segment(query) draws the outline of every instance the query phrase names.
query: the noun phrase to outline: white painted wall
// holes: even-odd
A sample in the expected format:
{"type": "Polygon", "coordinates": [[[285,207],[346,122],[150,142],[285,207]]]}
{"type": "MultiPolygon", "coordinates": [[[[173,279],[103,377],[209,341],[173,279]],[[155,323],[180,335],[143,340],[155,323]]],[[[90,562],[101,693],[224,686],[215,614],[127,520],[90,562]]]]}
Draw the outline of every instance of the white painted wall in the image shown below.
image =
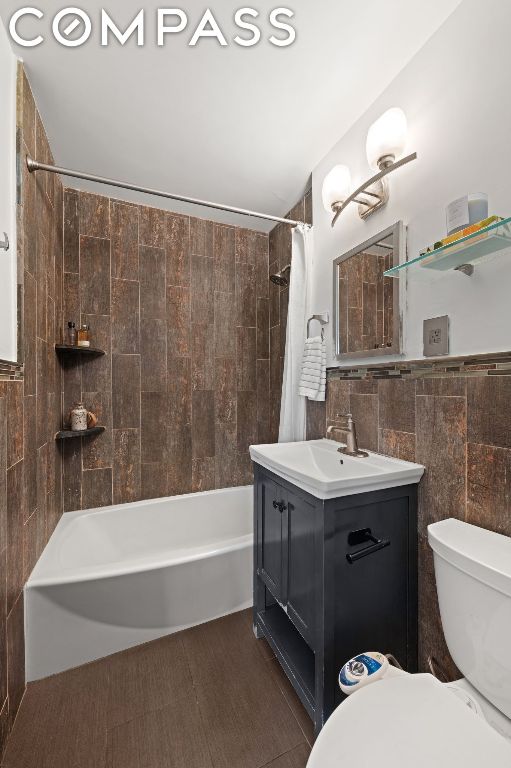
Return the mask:
{"type": "Polygon", "coordinates": [[[11,245],[9,251],[0,250],[0,360],[17,361],[17,268],[16,245],[16,62],[4,27],[0,22],[0,240],[4,239],[3,232],[7,232],[11,245]]]}
{"type": "MultiPolygon", "coordinates": [[[[231,42],[239,31],[234,24],[234,12],[244,3],[219,0],[209,4],[229,43],[225,48],[211,37],[190,48],[188,44],[208,2],[177,3],[188,15],[188,27],[180,33],[167,34],[164,47],[156,46],[156,6],[165,7],[165,3],[130,0],[86,0],[76,4],[92,18],[93,34],[83,47],[71,49],[57,43],[51,33],[52,18],[66,4],[59,0],[47,0],[35,5],[44,12],[44,19],[25,18],[19,22],[19,33],[27,37],[43,34],[45,41],[33,49],[14,45],[14,50],[22,57],[57,164],[170,192],[283,216],[302,195],[311,169],[415,54],[460,2],[456,0],[296,0],[286,5],[295,12],[296,43],[283,49],[269,43],[268,13],[280,5],[273,0],[260,0],[253,6],[259,13],[258,23],[263,34],[260,43],[248,49],[231,42]],[[123,30],[143,6],[146,10],[146,45],[138,47],[133,37],[123,47],[116,41],[104,48],[100,44],[100,14],[103,7],[123,30]],[[387,51],[375,68],[372,53],[383,39],[387,51]]],[[[122,197],[220,221],[269,231],[274,224],[126,191],[122,197]]],[[[12,13],[24,5],[18,0],[0,0],[0,15],[7,25],[12,13]]],[[[109,195],[109,188],[66,178],[66,183],[109,195]]]]}
{"type": "MultiPolygon", "coordinates": [[[[313,171],[313,185],[315,242],[313,312],[332,309],[332,260],[398,220],[403,220],[408,227],[408,249],[410,257],[445,234],[445,207],[452,200],[470,191],[489,192],[490,214],[511,215],[511,91],[509,87],[511,4],[497,0],[465,0],[365,113],[313,171]],[[419,159],[391,176],[391,199],[387,206],[364,222],[358,216],[356,205],[343,213],[335,228],[331,229],[330,218],[321,205],[321,188],[324,177],[335,163],[346,163],[351,168],[354,187],[370,176],[365,153],[365,142],[368,128],[379,115],[391,106],[402,106],[408,118],[409,138],[407,153],[416,150],[419,159]]],[[[511,249],[477,269],[472,279],[456,272],[436,273],[422,269],[409,272],[404,313],[404,356],[409,359],[422,358],[422,320],[447,313],[451,319],[451,353],[458,355],[511,349],[511,249]]],[[[328,357],[329,365],[337,365],[331,343],[328,357]]],[[[386,55],[383,46],[378,55],[386,55]]]]}

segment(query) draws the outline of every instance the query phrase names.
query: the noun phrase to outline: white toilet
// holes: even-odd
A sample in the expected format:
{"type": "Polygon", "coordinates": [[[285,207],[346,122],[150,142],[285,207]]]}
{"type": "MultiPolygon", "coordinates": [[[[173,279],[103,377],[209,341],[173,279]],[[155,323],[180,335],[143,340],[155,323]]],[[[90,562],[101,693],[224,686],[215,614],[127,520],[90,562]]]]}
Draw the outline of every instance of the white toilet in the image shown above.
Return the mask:
{"type": "Polygon", "coordinates": [[[459,768],[511,768],[511,538],[490,532],[454,519],[448,519],[428,526],[428,541],[433,550],[438,597],[444,634],[452,658],[465,677],[453,684],[442,684],[429,674],[409,674],[391,667],[385,676],[360,688],[342,703],[329,718],[313,748],[307,768],[370,768],[459,768]]]}

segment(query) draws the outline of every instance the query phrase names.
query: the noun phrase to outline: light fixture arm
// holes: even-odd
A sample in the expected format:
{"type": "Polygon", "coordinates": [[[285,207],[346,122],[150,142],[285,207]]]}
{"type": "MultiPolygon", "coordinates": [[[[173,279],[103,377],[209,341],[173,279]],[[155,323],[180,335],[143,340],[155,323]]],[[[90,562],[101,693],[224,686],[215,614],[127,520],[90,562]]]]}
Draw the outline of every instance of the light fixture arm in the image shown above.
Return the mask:
{"type": "MultiPolygon", "coordinates": [[[[358,188],[336,209],[331,226],[334,227],[339,216],[348,205],[353,202],[361,203],[362,201],[358,199],[359,195],[364,193],[374,197],[375,195],[369,192],[366,192],[367,188],[377,183],[390,173],[402,166],[418,158],[417,153],[413,153],[393,163],[384,168],[364,183],[358,188]]],[[[367,215],[377,209],[384,201],[381,199],[372,206],[364,202],[363,204],[368,207],[367,215]]]]}

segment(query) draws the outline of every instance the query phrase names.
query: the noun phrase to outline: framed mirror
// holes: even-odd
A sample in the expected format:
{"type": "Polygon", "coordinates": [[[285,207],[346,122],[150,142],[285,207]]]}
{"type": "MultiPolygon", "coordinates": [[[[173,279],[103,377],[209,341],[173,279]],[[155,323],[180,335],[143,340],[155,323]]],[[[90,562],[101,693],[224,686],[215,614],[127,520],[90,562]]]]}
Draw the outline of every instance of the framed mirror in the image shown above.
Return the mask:
{"type": "Polygon", "coordinates": [[[385,277],[383,272],[405,260],[406,236],[402,221],[397,223],[334,260],[334,325],[336,358],[341,359],[355,359],[399,354],[401,350],[401,329],[400,288],[398,279],[385,277]]]}

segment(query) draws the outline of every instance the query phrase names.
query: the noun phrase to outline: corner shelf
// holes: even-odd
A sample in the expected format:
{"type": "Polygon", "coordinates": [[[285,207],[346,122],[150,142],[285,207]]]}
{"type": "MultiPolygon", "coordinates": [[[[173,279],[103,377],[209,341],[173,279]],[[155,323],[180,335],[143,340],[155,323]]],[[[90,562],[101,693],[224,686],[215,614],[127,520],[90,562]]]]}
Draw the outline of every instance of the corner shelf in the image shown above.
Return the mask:
{"type": "Polygon", "coordinates": [[[97,426],[86,430],[75,431],[69,430],[62,430],[56,433],[55,438],[57,440],[61,440],[77,438],[89,436],[101,433],[105,431],[105,427],[101,426],[97,426]]]}
{"type": "Polygon", "coordinates": [[[104,350],[98,348],[90,347],[82,347],[71,345],[59,344],[55,344],[55,350],[60,353],[64,353],[64,352],[72,354],[101,356],[106,354],[104,350]]]}
{"type": "Polygon", "coordinates": [[[406,270],[412,267],[419,266],[427,269],[439,271],[456,270],[464,273],[470,276],[474,271],[473,263],[482,263],[486,259],[502,250],[511,248],[511,216],[464,237],[454,242],[423,254],[411,260],[395,266],[384,272],[385,277],[397,278],[406,270]]]}

